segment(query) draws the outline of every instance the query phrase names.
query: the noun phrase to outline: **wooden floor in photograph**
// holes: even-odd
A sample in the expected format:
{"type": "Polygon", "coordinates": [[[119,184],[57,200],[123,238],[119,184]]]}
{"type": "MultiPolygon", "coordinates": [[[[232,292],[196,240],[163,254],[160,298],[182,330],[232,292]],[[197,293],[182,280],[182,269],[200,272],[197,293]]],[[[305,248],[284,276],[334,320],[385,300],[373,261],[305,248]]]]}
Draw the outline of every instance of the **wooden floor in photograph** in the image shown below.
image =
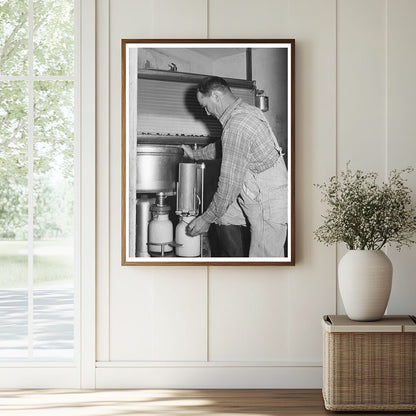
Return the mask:
{"type": "MultiPolygon", "coordinates": [[[[340,412],[331,412],[325,410],[320,389],[305,390],[284,389],[258,390],[172,390],[168,389],[158,390],[137,389],[131,390],[69,390],[53,389],[43,390],[20,390],[0,390],[0,416],[120,416],[127,415],[198,415],[202,416],[239,415],[243,416],[328,415],[347,415],[351,416],[366,413],[340,412]]],[[[386,416],[394,414],[416,414],[412,412],[388,413],[380,413],[370,412],[371,416],[381,415],[386,416]]]]}

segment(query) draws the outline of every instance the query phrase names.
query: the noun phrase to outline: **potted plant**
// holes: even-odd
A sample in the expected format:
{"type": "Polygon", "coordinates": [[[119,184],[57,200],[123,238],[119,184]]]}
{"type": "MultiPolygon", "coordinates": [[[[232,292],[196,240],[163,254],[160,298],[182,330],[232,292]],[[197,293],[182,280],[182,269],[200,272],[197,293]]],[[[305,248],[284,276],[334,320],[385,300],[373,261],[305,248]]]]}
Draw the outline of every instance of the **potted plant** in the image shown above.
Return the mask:
{"type": "Polygon", "coordinates": [[[341,260],[338,267],[339,288],[346,312],[350,319],[362,321],[378,320],[383,317],[391,291],[392,273],[392,262],[381,249],[389,244],[399,250],[404,246],[409,246],[415,242],[413,238],[416,230],[416,213],[411,200],[411,189],[406,186],[406,181],[403,176],[413,171],[413,168],[391,171],[386,182],[379,183],[377,173],[373,172],[366,173],[360,170],[352,171],[348,162],[346,171],[330,178],[329,182],[316,185],[322,193],[322,201],[328,205],[323,224],[316,229],[314,235],[317,240],[327,245],[344,242],[349,250],[341,260]]]}

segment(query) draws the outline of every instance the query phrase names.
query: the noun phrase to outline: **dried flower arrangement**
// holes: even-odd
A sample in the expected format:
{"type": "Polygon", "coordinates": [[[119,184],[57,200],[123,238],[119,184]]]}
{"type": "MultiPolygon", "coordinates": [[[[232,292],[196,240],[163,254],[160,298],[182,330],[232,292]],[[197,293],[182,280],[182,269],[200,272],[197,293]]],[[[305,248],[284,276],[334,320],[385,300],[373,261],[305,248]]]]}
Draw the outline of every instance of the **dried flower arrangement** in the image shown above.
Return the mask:
{"type": "Polygon", "coordinates": [[[314,233],[315,238],[327,245],[339,242],[344,242],[350,250],[379,250],[387,244],[395,246],[399,250],[404,246],[409,246],[415,242],[413,236],[416,231],[416,212],[411,199],[411,189],[407,187],[403,175],[412,172],[413,168],[391,171],[386,182],[379,184],[377,182],[378,175],[374,172],[366,173],[360,170],[353,172],[350,168],[348,163],[345,171],[336,176],[331,177],[328,183],[314,185],[319,188],[322,194],[322,201],[328,204],[328,209],[324,217],[324,222],[314,233]]]}

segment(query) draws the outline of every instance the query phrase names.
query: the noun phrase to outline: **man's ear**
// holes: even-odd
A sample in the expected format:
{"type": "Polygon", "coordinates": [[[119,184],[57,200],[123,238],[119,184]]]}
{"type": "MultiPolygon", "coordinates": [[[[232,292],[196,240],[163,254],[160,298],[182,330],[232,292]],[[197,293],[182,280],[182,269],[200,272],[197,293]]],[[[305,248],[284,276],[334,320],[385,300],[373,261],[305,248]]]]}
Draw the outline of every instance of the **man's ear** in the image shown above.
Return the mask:
{"type": "Polygon", "coordinates": [[[211,94],[212,97],[215,102],[219,102],[221,97],[221,92],[217,90],[213,90],[211,94]]]}

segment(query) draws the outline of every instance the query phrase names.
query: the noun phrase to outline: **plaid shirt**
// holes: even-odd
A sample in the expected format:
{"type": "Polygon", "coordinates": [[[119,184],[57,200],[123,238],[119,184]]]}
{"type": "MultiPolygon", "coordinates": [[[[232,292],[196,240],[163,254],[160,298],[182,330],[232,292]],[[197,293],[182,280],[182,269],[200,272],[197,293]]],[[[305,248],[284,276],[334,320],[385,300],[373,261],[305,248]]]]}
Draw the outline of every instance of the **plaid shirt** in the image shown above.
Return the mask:
{"type": "MultiPolygon", "coordinates": [[[[281,155],[275,146],[273,134],[270,127],[261,110],[243,102],[240,97],[226,109],[219,119],[223,127],[221,140],[222,144],[222,158],[220,175],[217,189],[212,201],[202,216],[207,221],[211,223],[222,217],[230,205],[234,202],[241,191],[246,174],[248,170],[254,173],[260,173],[272,167],[281,155]]],[[[202,149],[194,151],[194,159],[198,160],[205,159],[214,159],[216,155],[214,142],[202,149]]]]}

